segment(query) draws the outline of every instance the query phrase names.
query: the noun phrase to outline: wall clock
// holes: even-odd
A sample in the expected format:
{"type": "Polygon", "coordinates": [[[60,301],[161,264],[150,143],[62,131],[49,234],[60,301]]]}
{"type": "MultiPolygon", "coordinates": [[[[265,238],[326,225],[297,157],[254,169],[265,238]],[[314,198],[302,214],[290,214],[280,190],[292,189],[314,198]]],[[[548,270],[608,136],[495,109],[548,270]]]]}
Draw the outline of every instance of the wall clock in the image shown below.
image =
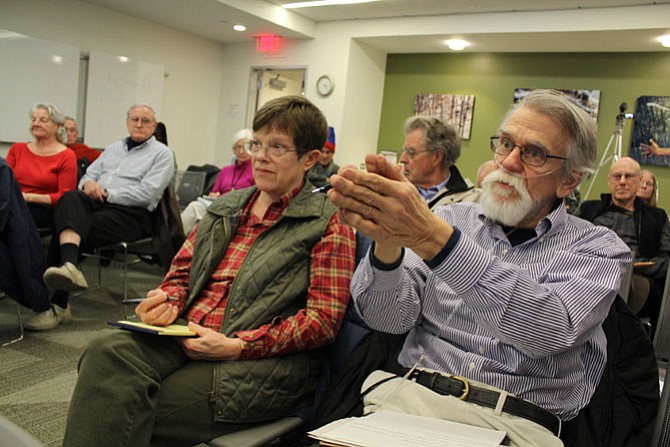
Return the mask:
{"type": "Polygon", "coordinates": [[[332,76],[328,75],[321,75],[317,80],[316,86],[318,94],[322,96],[328,96],[333,92],[334,88],[334,80],[332,76]]]}

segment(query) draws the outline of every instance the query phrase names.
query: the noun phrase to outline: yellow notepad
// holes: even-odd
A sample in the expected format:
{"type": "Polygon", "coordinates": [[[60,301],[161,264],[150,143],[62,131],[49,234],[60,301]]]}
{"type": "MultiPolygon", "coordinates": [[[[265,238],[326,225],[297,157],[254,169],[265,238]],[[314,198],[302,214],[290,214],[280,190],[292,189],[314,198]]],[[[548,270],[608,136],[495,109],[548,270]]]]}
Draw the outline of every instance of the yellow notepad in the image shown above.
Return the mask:
{"type": "Polygon", "coordinates": [[[197,337],[196,333],[189,329],[187,325],[173,324],[166,326],[159,326],[151,325],[140,322],[136,322],[124,320],[118,321],[108,321],[109,325],[117,327],[121,329],[147,333],[158,335],[188,337],[197,337]]]}

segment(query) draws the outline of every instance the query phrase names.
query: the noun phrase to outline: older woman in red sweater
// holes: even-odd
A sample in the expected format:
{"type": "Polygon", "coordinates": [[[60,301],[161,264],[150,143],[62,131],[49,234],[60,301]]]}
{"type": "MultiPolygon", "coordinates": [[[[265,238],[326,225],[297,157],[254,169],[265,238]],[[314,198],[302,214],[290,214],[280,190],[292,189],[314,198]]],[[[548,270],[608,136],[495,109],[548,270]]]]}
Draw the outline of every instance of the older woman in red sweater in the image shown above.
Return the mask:
{"type": "Polygon", "coordinates": [[[51,227],[53,223],[53,208],[64,193],[76,188],[77,174],[77,163],[75,154],[66,146],[67,136],[64,126],[64,115],[54,104],[41,103],[33,106],[30,116],[31,120],[30,131],[34,138],[31,142],[14,144],[10,148],[7,159],[22,190],[23,196],[38,227],[51,227]]]}

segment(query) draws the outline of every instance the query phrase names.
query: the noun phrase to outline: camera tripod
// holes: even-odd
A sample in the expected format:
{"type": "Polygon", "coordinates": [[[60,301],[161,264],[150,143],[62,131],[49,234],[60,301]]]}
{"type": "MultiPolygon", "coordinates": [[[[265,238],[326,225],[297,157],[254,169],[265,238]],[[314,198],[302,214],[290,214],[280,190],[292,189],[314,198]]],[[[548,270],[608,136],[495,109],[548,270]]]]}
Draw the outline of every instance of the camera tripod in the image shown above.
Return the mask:
{"type": "Polygon", "coordinates": [[[586,193],[582,198],[582,201],[588,200],[589,195],[601,168],[611,160],[616,161],[622,157],[622,137],[624,121],[627,118],[623,112],[616,116],[615,129],[609,140],[605,150],[597,166],[595,171],[592,175],[588,189],[586,193]],[[610,151],[614,142],[613,152],[610,156],[610,151]]]}

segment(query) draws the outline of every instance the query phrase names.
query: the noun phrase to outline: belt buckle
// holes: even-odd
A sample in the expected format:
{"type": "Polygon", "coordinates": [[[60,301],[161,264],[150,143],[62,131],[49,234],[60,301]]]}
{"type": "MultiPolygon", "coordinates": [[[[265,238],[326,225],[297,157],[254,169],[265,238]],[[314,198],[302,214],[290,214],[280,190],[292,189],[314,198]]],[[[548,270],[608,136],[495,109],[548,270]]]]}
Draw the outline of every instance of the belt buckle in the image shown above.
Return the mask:
{"type": "Polygon", "coordinates": [[[451,375],[451,378],[456,380],[462,383],[464,387],[463,391],[461,395],[462,396],[457,396],[460,400],[465,401],[469,395],[470,387],[469,381],[464,377],[451,375]]]}

